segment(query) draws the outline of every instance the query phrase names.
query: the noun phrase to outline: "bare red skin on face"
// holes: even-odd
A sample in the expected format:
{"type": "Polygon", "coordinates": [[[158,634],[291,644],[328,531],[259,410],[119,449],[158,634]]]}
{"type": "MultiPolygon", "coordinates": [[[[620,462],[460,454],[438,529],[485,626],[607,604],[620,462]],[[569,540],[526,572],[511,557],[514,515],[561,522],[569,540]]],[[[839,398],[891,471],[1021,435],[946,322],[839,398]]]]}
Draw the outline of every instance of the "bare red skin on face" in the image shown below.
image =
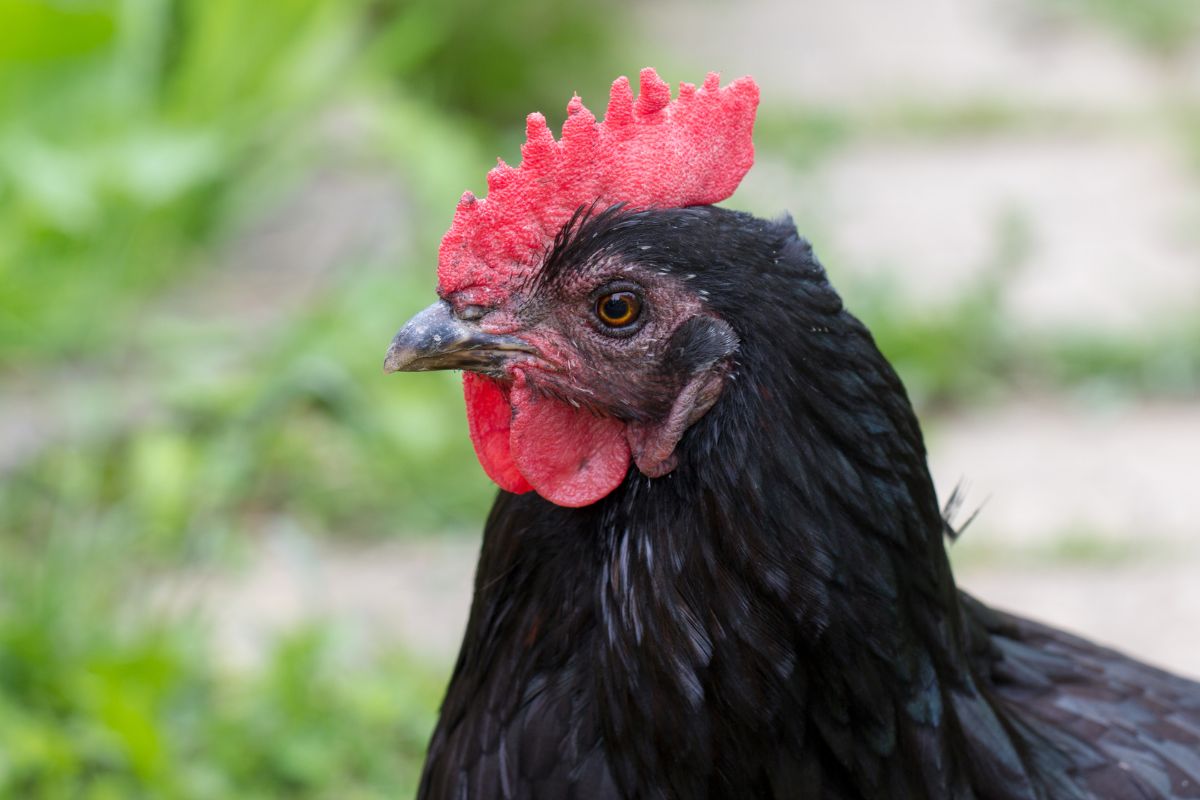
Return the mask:
{"type": "MultiPolygon", "coordinates": [[[[438,293],[458,306],[502,306],[513,288],[530,276],[548,245],[582,205],[622,202],[630,208],[678,207],[716,203],[731,195],[753,162],[752,130],[759,88],[747,77],[721,88],[718,76],[711,72],[701,87],[683,83],[674,102],[668,85],[650,68],[640,74],[640,93],[635,102],[628,79],[614,81],[605,120],[599,123],[576,96],[569,104],[560,140],[556,140],[539,113],[527,117],[527,137],[518,169],[501,163],[488,174],[488,197],[481,199],[465,193],[439,249],[438,293]]],[[[510,384],[467,372],[464,383],[471,437],[484,470],[502,489],[519,494],[533,490],[556,504],[578,508],[600,500],[620,484],[631,465],[631,438],[643,471],[656,476],[671,471],[670,452],[661,434],[581,410],[566,402],[532,393],[518,369],[510,384]]],[[[565,358],[558,367],[570,369],[565,358]]]]}
{"type": "Polygon", "coordinates": [[[631,458],[625,424],[615,419],[600,417],[556,399],[537,394],[529,388],[523,375],[518,372],[512,386],[507,387],[494,380],[471,373],[463,375],[471,437],[484,471],[502,488],[515,494],[535,490],[541,496],[560,506],[579,507],[592,504],[612,492],[626,476],[631,458]]]}

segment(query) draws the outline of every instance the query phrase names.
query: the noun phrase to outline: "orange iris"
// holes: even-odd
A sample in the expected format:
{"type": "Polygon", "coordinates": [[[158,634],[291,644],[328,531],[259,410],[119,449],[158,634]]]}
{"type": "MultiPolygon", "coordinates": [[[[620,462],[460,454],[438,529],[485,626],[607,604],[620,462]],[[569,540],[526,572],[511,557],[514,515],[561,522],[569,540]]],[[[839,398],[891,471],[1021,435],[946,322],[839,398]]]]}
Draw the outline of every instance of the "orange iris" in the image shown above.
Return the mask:
{"type": "Polygon", "coordinates": [[[637,320],[641,309],[641,304],[636,294],[629,291],[618,291],[601,297],[597,300],[596,314],[603,323],[611,327],[622,327],[630,324],[637,320]]]}

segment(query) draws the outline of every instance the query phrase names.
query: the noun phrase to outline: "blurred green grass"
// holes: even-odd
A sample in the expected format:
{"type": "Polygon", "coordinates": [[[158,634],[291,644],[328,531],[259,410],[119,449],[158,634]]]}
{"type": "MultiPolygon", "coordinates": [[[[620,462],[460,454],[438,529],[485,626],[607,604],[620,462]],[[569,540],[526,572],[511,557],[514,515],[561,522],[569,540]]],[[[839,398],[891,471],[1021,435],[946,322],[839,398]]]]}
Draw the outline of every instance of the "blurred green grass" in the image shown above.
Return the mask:
{"type": "Polygon", "coordinates": [[[337,659],[332,632],[316,628],[294,631],[275,643],[264,665],[253,673],[228,669],[215,657],[206,625],[200,618],[166,619],[146,609],[146,599],[128,586],[149,590],[145,565],[129,558],[137,549],[136,539],[99,527],[90,534],[75,530],[40,543],[37,559],[17,557],[11,544],[0,550],[0,749],[0,796],[16,798],[249,797],[390,797],[413,793],[442,681],[435,672],[399,653],[376,656],[368,666],[337,659]]]}
{"type": "MultiPolygon", "coordinates": [[[[389,333],[432,294],[433,247],[459,191],[482,178],[477,166],[511,138],[494,126],[531,102],[562,105],[560,78],[543,64],[571,65],[577,80],[599,86],[610,73],[615,10],[532,0],[516,3],[349,0],[0,0],[0,379],[8,389],[31,386],[35,401],[22,405],[6,392],[6,415],[38,415],[51,394],[53,430],[5,466],[0,491],[0,796],[30,798],[396,797],[412,793],[443,679],[439,671],[389,649],[347,657],[336,629],[301,629],[265,645],[261,666],[228,666],[205,619],[169,613],[147,597],[171,570],[228,563],[267,520],[284,516],[317,535],[372,536],[438,531],[479,519],[492,492],[476,468],[462,427],[459,388],[451,375],[415,379],[400,393],[376,376],[389,333]],[[250,264],[268,279],[264,296],[205,294],[206,284],[227,279],[229,254],[299,191],[323,192],[329,175],[378,175],[404,190],[398,229],[409,232],[384,255],[338,250],[308,292],[286,304],[289,264],[250,264]],[[243,310],[280,299],[265,328],[241,319],[243,310]]],[[[303,243],[306,233],[285,226],[282,235],[303,243]]]]}
{"type": "MultiPolygon", "coordinates": [[[[265,646],[263,664],[250,670],[229,667],[203,618],[167,614],[146,596],[173,571],[225,566],[281,517],[315,536],[345,539],[430,534],[478,526],[494,491],[471,454],[455,375],[410,376],[401,388],[378,374],[383,349],[398,324],[431,299],[436,242],[463,187],[482,190],[484,170],[496,152],[515,162],[523,113],[537,107],[557,120],[572,88],[600,109],[609,78],[644,65],[626,61],[627,6],[617,3],[336,0],[0,0],[0,374],[2,411],[14,428],[38,428],[32,445],[0,468],[0,797],[391,797],[411,793],[441,687],[440,669],[399,652],[347,658],[334,629],[303,629],[265,646]],[[311,248],[307,230],[277,225],[290,197],[340,197],[337,177],[366,175],[397,188],[395,240],[384,252],[342,247],[299,294],[289,263],[256,263],[253,258],[311,248]],[[265,228],[292,248],[240,249],[265,228]]],[[[1085,335],[1033,342],[1017,340],[999,318],[996,295],[1024,244],[1015,222],[982,282],[939,315],[898,304],[887,285],[842,287],[924,407],[953,405],[1040,387],[1137,394],[1195,392],[1200,385],[1200,333],[1193,323],[1168,321],[1138,342],[1085,335]]],[[[762,149],[805,169],[857,137],[883,135],[940,138],[1051,123],[1018,110],[982,102],[959,107],[885,108],[867,120],[815,109],[770,111],[759,124],[762,149]]]]}

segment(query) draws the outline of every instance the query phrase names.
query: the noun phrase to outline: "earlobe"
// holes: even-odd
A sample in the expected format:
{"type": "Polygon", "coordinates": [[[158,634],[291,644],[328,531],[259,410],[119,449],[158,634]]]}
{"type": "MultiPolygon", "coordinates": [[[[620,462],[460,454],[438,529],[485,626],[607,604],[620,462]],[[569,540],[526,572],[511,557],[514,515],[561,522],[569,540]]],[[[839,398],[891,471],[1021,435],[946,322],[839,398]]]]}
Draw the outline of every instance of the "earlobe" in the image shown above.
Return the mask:
{"type": "Polygon", "coordinates": [[[718,367],[716,371],[694,376],[679,394],[666,418],[654,423],[631,423],[627,425],[626,434],[632,456],[640,471],[648,477],[655,478],[668,474],[677,466],[676,446],[686,430],[706,413],[718,399],[725,380],[725,369],[718,367]]]}
{"type": "Polygon", "coordinates": [[[711,409],[721,394],[728,372],[728,359],[738,348],[737,336],[725,322],[715,318],[703,317],[688,321],[672,338],[671,352],[690,354],[693,363],[688,364],[690,376],[676,397],[668,413],[663,419],[644,423],[627,423],[626,434],[632,456],[639,470],[648,477],[655,478],[668,474],[677,466],[676,448],[685,431],[711,409]],[[700,354],[702,358],[696,362],[695,357],[700,354]]]}

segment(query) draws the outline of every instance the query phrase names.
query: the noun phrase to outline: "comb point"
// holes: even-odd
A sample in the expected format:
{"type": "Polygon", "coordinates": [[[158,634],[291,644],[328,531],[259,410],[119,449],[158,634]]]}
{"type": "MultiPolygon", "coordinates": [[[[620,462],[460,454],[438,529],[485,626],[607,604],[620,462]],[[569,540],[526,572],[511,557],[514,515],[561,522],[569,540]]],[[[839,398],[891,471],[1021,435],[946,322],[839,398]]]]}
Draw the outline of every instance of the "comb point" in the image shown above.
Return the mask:
{"type": "Polygon", "coordinates": [[[522,165],[536,170],[548,167],[554,158],[556,149],[556,143],[554,137],[547,124],[545,117],[539,112],[533,112],[527,116],[526,125],[526,142],[521,146],[522,160],[522,165]]]}
{"type": "Polygon", "coordinates": [[[606,126],[614,128],[622,126],[632,121],[633,117],[633,96],[628,77],[622,76],[613,82],[604,122],[606,126]]]}
{"type": "Polygon", "coordinates": [[[670,87],[657,73],[653,68],[647,67],[641,71],[639,93],[636,109],[639,116],[651,116],[664,108],[670,103],[670,87]]]}
{"type": "Polygon", "coordinates": [[[503,160],[498,158],[497,165],[487,173],[487,182],[489,193],[495,192],[510,184],[517,174],[517,170],[506,164],[503,160]]]}
{"type": "Polygon", "coordinates": [[[569,111],[567,119],[563,122],[561,137],[564,153],[569,151],[576,152],[582,147],[582,143],[599,138],[595,117],[581,102],[574,112],[569,111]]]}
{"type": "Polygon", "coordinates": [[[533,112],[527,116],[526,125],[526,144],[530,144],[541,146],[554,143],[554,138],[549,128],[544,115],[539,112],[533,112]]]}

